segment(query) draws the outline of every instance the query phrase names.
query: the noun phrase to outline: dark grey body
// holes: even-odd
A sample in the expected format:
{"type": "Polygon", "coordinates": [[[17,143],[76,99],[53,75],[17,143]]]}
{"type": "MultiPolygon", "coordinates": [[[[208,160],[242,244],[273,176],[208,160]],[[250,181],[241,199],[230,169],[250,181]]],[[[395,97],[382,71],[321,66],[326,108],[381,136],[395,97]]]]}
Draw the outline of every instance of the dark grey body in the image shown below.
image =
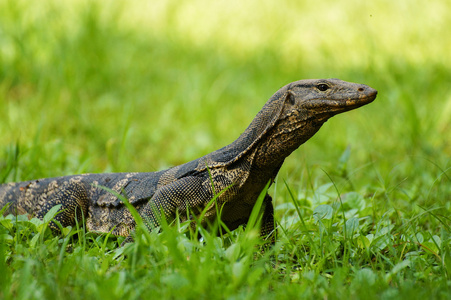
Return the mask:
{"type": "MultiPolygon", "coordinates": [[[[231,231],[242,224],[246,224],[257,198],[268,182],[274,180],[285,158],[318,131],[323,123],[336,114],[350,110],[372,102],[378,92],[368,86],[346,82],[336,79],[323,80],[302,80],[288,84],[274,94],[239,138],[231,144],[200,158],[179,166],[158,172],[142,173],[87,174],[44,179],[0,185],[0,208],[9,203],[8,213],[26,213],[42,218],[51,207],[61,203],[63,212],[56,217],[64,226],[73,225],[76,218],[84,214],[88,230],[106,232],[113,230],[113,234],[127,236],[135,227],[135,223],[130,213],[120,199],[99,186],[104,186],[126,196],[130,202],[145,219],[150,221],[150,227],[159,225],[161,210],[167,218],[173,218],[176,214],[185,219],[202,211],[216,193],[223,191],[217,199],[217,203],[222,209],[221,219],[231,231]]],[[[273,210],[271,196],[265,195],[262,234],[273,238],[274,227],[273,210]]],[[[216,218],[216,206],[210,206],[205,216],[206,221],[216,218]]]]}

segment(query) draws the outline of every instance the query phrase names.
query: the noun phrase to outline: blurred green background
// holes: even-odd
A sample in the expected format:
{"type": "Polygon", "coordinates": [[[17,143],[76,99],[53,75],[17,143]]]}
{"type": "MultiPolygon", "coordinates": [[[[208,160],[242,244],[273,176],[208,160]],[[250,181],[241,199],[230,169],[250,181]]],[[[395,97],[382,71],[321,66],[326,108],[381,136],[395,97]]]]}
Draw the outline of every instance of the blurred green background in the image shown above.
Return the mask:
{"type": "MultiPolygon", "coordinates": [[[[243,131],[266,101],[278,88],[292,81],[309,78],[335,78],[367,84],[377,89],[379,94],[375,102],[363,108],[334,118],[325,124],[318,134],[287,159],[278,178],[287,181],[299,195],[331,181],[339,184],[340,191],[353,190],[376,193],[386,209],[404,203],[409,206],[413,203],[446,204],[450,197],[451,109],[451,2],[442,0],[385,1],[254,1],[83,1],[18,1],[0,0],[0,174],[3,182],[90,172],[155,171],[194,159],[230,143],[243,131]]],[[[284,190],[277,201],[285,201],[284,190]]]]}

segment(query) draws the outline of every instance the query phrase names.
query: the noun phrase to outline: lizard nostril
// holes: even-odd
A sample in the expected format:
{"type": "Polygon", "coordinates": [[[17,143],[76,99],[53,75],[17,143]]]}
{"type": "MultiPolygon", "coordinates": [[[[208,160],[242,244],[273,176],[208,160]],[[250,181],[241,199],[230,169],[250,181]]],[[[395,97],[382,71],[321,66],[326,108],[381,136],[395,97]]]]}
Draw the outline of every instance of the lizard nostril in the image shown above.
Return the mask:
{"type": "Polygon", "coordinates": [[[360,92],[364,91],[364,88],[360,87],[361,88],[358,88],[359,93],[360,92]]]}

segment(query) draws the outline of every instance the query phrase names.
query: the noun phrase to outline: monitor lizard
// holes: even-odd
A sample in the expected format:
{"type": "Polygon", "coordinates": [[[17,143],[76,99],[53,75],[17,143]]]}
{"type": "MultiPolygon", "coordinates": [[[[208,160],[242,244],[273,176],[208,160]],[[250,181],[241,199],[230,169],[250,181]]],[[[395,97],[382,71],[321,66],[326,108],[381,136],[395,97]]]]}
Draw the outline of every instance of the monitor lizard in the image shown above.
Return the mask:
{"type": "MultiPolygon", "coordinates": [[[[159,227],[162,215],[169,219],[179,216],[182,221],[195,217],[204,211],[204,223],[213,221],[217,216],[217,206],[221,208],[220,218],[230,231],[247,222],[258,197],[268,182],[272,183],[286,157],[315,134],[326,121],[333,116],[368,104],[376,98],[377,90],[365,85],[347,82],[337,79],[312,79],[292,82],[279,89],[266,103],[247,128],[234,142],[220,149],[187,163],[157,172],[127,173],[84,174],[34,180],[0,185],[0,208],[10,203],[5,213],[21,214],[28,213],[30,217],[42,218],[54,206],[60,204],[60,213],[54,218],[64,226],[72,226],[84,216],[88,231],[109,232],[116,235],[129,237],[125,241],[132,241],[132,233],[136,225],[134,218],[121,200],[111,190],[126,197],[146,222],[149,229],[159,227]],[[215,205],[207,206],[217,193],[215,205]]],[[[263,203],[261,234],[273,242],[275,229],[272,198],[266,193],[263,203]]]]}

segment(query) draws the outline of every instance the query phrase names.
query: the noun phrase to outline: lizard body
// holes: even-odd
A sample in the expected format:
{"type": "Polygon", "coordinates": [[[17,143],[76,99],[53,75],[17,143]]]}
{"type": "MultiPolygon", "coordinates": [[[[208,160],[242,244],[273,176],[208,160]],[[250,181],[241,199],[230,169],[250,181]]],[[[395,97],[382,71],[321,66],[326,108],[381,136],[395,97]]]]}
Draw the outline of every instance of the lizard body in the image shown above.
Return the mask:
{"type": "MultiPolygon", "coordinates": [[[[136,226],[132,216],[120,199],[102,187],[106,187],[125,196],[149,224],[149,228],[160,225],[161,212],[168,218],[174,218],[177,212],[183,221],[189,218],[191,214],[198,215],[218,192],[223,191],[216,200],[222,210],[221,219],[231,231],[246,223],[259,195],[269,181],[273,181],[286,157],[316,133],[329,118],[337,114],[368,104],[376,98],[377,91],[365,85],[346,82],[336,79],[322,79],[318,80],[302,80],[290,83],[277,91],[267,102],[244,132],[232,143],[220,149],[190,162],[158,172],[138,173],[85,174],[43,179],[0,185],[0,208],[10,202],[6,213],[26,213],[41,218],[55,205],[60,204],[62,212],[55,217],[63,226],[75,225],[75,219],[85,215],[87,229],[91,231],[106,232],[112,231],[114,235],[129,236],[136,226]]],[[[274,238],[274,224],[272,199],[267,193],[264,200],[264,208],[261,232],[264,237],[274,238]]],[[[209,207],[204,217],[207,222],[216,218],[216,208],[209,207]]]]}

